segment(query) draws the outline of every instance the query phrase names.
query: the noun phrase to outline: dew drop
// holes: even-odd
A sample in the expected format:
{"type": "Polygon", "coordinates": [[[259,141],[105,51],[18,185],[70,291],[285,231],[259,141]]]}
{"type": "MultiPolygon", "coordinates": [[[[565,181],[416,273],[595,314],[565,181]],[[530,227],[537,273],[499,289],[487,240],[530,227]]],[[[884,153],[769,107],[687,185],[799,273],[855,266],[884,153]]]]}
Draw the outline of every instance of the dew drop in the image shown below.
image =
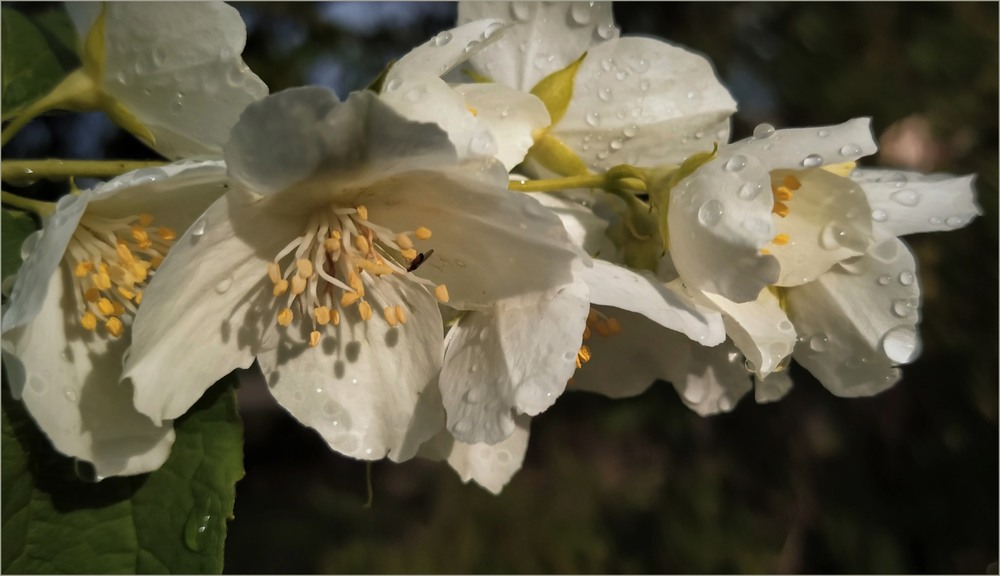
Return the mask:
{"type": "Polygon", "coordinates": [[[728,172],[739,172],[746,166],[747,162],[747,158],[742,155],[737,155],[730,158],[724,165],[724,170],[728,172]]]}
{"type": "Polygon", "coordinates": [[[439,47],[447,45],[452,39],[452,35],[449,31],[445,31],[440,33],[433,38],[432,42],[434,46],[439,47]]]}
{"type": "Polygon", "coordinates": [[[952,227],[958,227],[964,224],[964,219],[958,216],[952,216],[945,219],[945,224],[952,227]]]}
{"type": "Polygon", "coordinates": [[[496,154],[498,150],[498,147],[495,139],[491,133],[487,132],[483,132],[473,137],[470,143],[470,151],[474,154],[480,156],[492,156],[496,154]]]}
{"type": "Polygon", "coordinates": [[[693,135],[695,139],[700,139],[704,137],[704,131],[700,130],[698,130],[693,135]]]}
{"type": "Polygon", "coordinates": [[[628,138],[631,138],[637,135],[638,127],[634,124],[630,126],[623,129],[623,135],[628,138]]]}
{"type": "Polygon", "coordinates": [[[738,190],[737,195],[741,200],[750,201],[755,199],[763,189],[763,185],[757,183],[747,182],[738,190]]]}
{"type": "Polygon", "coordinates": [[[913,273],[908,271],[904,271],[899,274],[898,279],[899,283],[904,286],[909,286],[913,284],[915,278],[913,273]]]}
{"type": "Polygon", "coordinates": [[[424,100],[427,95],[427,88],[421,85],[410,89],[405,93],[406,100],[412,103],[416,103],[424,100]]]}
{"type": "Polygon", "coordinates": [[[209,510],[207,503],[204,507],[197,507],[191,511],[185,523],[183,537],[185,546],[192,551],[196,552],[200,551],[205,543],[206,538],[209,532],[209,525],[213,519],[213,515],[209,510]]]}
{"type": "Polygon", "coordinates": [[[907,326],[899,326],[889,331],[884,337],[882,341],[882,348],[887,357],[893,362],[901,364],[912,362],[920,354],[920,344],[918,336],[914,330],[907,326]]]}
{"type": "Polygon", "coordinates": [[[756,139],[764,139],[768,138],[773,135],[775,131],[775,127],[772,125],[767,123],[763,123],[756,126],[753,131],[753,137],[756,139]]]}
{"type": "Polygon", "coordinates": [[[818,333],[810,336],[808,343],[810,349],[816,352],[823,352],[828,349],[829,339],[827,335],[822,333],[818,333]]]}
{"type": "Polygon", "coordinates": [[[610,23],[606,23],[598,26],[596,30],[598,36],[601,38],[606,40],[611,38],[614,36],[615,28],[614,24],[610,23]]]}
{"type": "Polygon", "coordinates": [[[532,15],[534,9],[533,2],[525,1],[519,1],[511,3],[511,12],[516,21],[527,21],[532,15]]]}
{"type": "Polygon", "coordinates": [[[843,146],[839,150],[840,154],[845,157],[854,157],[860,155],[862,151],[860,147],[854,144],[848,144],[843,146]]]}
{"type": "Polygon", "coordinates": [[[585,118],[586,123],[592,127],[596,127],[600,125],[600,113],[594,111],[587,114],[585,118]]]}
{"type": "Polygon", "coordinates": [[[571,17],[574,22],[579,25],[587,25],[591,20],[591,15],[593,3],[581,2],[576,2],[572,4],[571,11],[571,17]]]}
{"type": "Polygon", "coordinates": [[[66,387],[63,392],[63,394],[67,401],[72,403],[76,403],[79,399],[78,395],[76,391],[68,387],[66,387]]]}
{"type": "Polygon", "coordinates": [[[779,330],[786,332],[793,331],[793,326],[791,322],[787,320],[782,320],[778,325],[779,330]]]}
{"type": "Polygon", "coordinates": [[[598,159],[603,160],[608,158],[609,157],[609,153],[607,151],[603,151],[597,154],[598,159]]]}
{"type": "Polygon", "coordinates": [[[483,38],[484,40],[492,38],[496,33],[504,28],[504,24],[500,22],[495,22],[487,26],[483,33],[483,38]]]}
{"type": "Polygon", "coordinates": [[[813,168],[818,167],[822,165],[824,161],[822,156],[818,154],[809,154],[802,160],[801,165],[806,168],[813,168]]]}
{"type": "Polygon", "coordinates": [[[817,136],[820,138],[825,138],[829,136],[830,134],[829,130],[825,129],[822,129],[817,132],[817,136]]]}
{"type": "Polygon", "coordinates": [[[178,93],[176,98],[169,106],[171,113],[175,115],[179,115],[183,110],[184,105],[182,93],[178,93]]]}
{"type": "Polygon", "coordinates": [[[207,217],[203,216],[193,224],[191,228],[191,232],[192,236],[197,237],[202,236],[205,232],[208,222],[207,217]]]}
{"type": "Polygon", "coordinates": [[[231,287],[233,283],[233,276],[229,275],[221,280],[215,285],[215,289],[217,293],[222,294],[228,291],[231,287]]]}
{"type": "Polygon", "coordinates": [[[920,201],[920,197],[919,193],[913,190],[906,189],[895,192],[889,197],[898,204],[908,207],[914,207],[918,205],[920,201]]]}
{"type": "Polygon", "coordinates": [[[390,92],[397,90],[402,84],[402,80],[399,78],[393,78],[387,82],[383,91],[390,92]]]}
{"type": "Polygon", "coordinates": [[[889,285],[891,281],[891,277],[887,275],[882,275],[877,279],[877,283],[882,286],[887,286],[889,285]]]}
{"type": "Polygon", "coordinates": [[[534,58],[534,64],[535,68],[539,70],[543,70],[547,68],[554,61],[555,57],[551,55],[540,54],[534,58]]]}
{"type": "Polygon", "coordinates": [[[610,101],[613,97],[613,93],[612,89],[608,87],[604,87],[599,90],[598,95],[599,99],[605,102],[610,101]]]}
{"type": "Polygon", "coordinates": [[[47,382],[43,379],[37,376],[32,376],[29,380],[29,386],[32,390],[38,394],[42,394],[46,392],[47,388],[47,382]]]}
{"type": "Polygon", "coordinates": [[[642,74],[649,70],[650,66],[650,62],[646,59],[641,57],[629,61],[628,67],[634,72],[638,74],[642,74]]]}
{"type": "Polygon", "coordinates": [[[627,76],[626,72],[622,71],[620,71],[615,74],[616,79],[619,81],[624,81],[627,76]]]}
{"type": "Polygon", "coordinates": [[[607,72],[611,70],[615,65],[615,61],[611,58],[606,58],[601,61],[600,65],[603,71],[607,72]]]}
{"type": "Polygon", "coordinates": [[[716,225],[722,218],[724,211],[724,206],[720,201],[712,199],[702,204],[698,211],[698,219],[701,224],[706,227],[716,225]]]}
{"type": "Polygon", "coordinates": [[[928,219],[929,223],[936,225],[940,225],[943,221],[941,217],[935,216],[933,216],[928,219]]]}
{"type": "Polygon", "coordinates": [[[842,247],[847,235],[847,231],[839,224],[835,222],[830,222],[822,230],[820,236],[820,244],[824,249],[831,250],[835,250],[842,247]]]}
{"type": "Polygon", "coordinates": [[[93,483],[99,482],[104,479],[97,474],[95,466],[91,463],[80,459],[73,459],[73,472],[76,477],[84,482],[93,483]]]}
{"type": "Polygon", "coordinates": [[[888,215],[886,211],[881,209],[876,209],[871,212],[871,217],[873,221],[878,222],[884,222],[888,219],[888,215]]]}
{"type": "Polygon", "coordinates": [[[907,299],[897,299],[892,304],[891,309],[893,314],[898,317],[904,318],[911,313],[913,309],[913,305],[911,301],[907,299]]]}
{"type": "Polygon", "coordinates": [[[614,139],[616,140],[613,140],[609,143],[609,147],[613,150],[620,150],[623,146],[623,141],[620,139],[614,139]]]}

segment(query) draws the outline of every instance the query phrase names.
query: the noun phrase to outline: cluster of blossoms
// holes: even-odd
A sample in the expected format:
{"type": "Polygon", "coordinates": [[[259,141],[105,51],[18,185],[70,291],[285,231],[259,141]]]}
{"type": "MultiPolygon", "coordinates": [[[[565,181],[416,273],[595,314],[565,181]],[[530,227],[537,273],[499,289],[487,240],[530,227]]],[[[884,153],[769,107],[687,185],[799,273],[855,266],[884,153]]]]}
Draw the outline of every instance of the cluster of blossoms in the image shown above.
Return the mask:
{"type": "Polygon", "coordinates": [[[900,235],[961,228],[978,214],[971,178],[858,168],[855,162],[877,151],[867,118],[825,127],[778,130],[763,123],[745,140],[729,143],[729,121],[737,106],[704,57],[654,39],[620,37],[606,3],[460,3],[458,27],[435,36],[392,65],[372,89],[341,98],[325,88],[303,87],[268,96],[266,87],[239,59],[246,34],[237,12],[223,4],[68,6],[84,40],[76,101],[98,102],[174,163],[127,174],[63,200],[23,249],[26,258],[3,316],[3,359],[14,391],[61,452],[93,463],[99,476],[143,473],[161,466],[173,441],[172,421],[185,413],[212,384],[233,370],[258,364],[277,403],[344,455],[367,460],[445,459],[461,476],[497,493],[521,466],[531,421],[567,390],[594,391],[616,398],[639,394],[659,379],[673,383],[685,404],[702,416],[728,411],[751,389],[757,402],[778,401],[792,386],[786,368],[794,359],[837,396],[875,395],[900,379],[899,366],[917,358],[920,291],[913,257],[900,235]],[[177,25],[136,26],[143,17],[177,25]]]}

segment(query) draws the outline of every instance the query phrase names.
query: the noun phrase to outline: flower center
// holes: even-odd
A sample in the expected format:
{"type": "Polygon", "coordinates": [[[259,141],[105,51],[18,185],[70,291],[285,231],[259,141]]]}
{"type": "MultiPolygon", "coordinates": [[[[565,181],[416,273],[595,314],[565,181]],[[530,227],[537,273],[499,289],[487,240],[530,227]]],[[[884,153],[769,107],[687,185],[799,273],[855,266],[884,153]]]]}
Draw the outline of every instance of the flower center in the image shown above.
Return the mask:
{"type": "Polygon", "coordinates": [[[142,291],[163,260],[176,236],[175,230],[162,226],[153,226],[153,215],[142,214],[117,219],[85,214],[81,219],[69,243],[65,257],[72,268],[76,289],[82,297],[79,301],[81,326],[89,331],[96,331],[99,324],[103,326],[106,333],[116,338],[123,334],[125,326],[130,324],[142,297],[142,291]]]}
{"type": "MultiPolygon", "coordinates": [[[[772,180],[772,195],[774,200],[772,209],[772,213],[781,218],[787,217],[790,212],[790,208],[786,203],[793,199],[794,192],[801,187],[801,183],[796,176],[792,174],[787,174],[779,184],[772,180]]],[[[774,245],[779,246],[787,245],[791,239],[787,234],[779,233],[771,241],[774,245]]],[[[766,249],[761,249],[762,255],[771,253],[766,249]]]]}
{"type": "MultiPolygon", "coordinates": [[[[285,305],[278,311],[277,324],[284,327],[290,326],[297,317],[309,317],[313,328],[309,340],[310,346],[315,347],[321,338],[320,328],[329,324],[339,325],[342,312],[355,305],[362,321],[370,320],[374,312],[366,297],[366,284],[370,285],[384,275],[392,274],[403,276],[428,288],[441,303],[449,302],[447,287],[416,276],[412,272],[429,257],[431,250],[422,255],[416,251],[411,236],[424,241],[432,236],[432,230],[421,226],[412,231],[396,232],[369,222],[367,209],[363,204],[351,208],[332,207],[312,216],[303,235],[293,240],[280,251],[268,266],[268,276],[273,286],[272,293],[275,298],[285,298],[285,305]]],[[[408,311],[401,303],[383,306],[382,317],[392,327],[406,323],[408,311]]]]}

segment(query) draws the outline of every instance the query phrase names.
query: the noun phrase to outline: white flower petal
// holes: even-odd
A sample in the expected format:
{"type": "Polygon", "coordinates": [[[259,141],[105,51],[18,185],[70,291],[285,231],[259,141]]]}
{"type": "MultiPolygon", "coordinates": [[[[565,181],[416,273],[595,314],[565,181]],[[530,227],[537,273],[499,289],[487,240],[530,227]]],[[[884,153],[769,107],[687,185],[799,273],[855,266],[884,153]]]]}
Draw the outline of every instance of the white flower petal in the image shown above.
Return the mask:
{"type": "Polygon", "coordinates": [[[538,2],[459,2],[458,22],[487,18],[500,18],[514,23],[497,42],[482,49],[471,58],[471,62],[479,73],[494,81],[527,92],[546,76],[569,65],[594,45],[618,37],[619,31],[613,22],[611,4],[607,2],[587,3],[561,2],[546,3],[538,2]]]}
{"type": "Polygon", "coordinates": [[[441,77],[475,53],[499,39],[499,34],[509,25],[501,19],[485,17],[476,21],[465,23],[455,28],[442,32],[409,52],[398,60],[388,71],[383,90],[388,91],[394,90],[397,81],[411,75],[427,75],[441,77]]]}
{"type": "Polygon", "coordinates": [[[427,227],[434,233],[430,239],[414,239],[415,249],[424,253],[434,248],[433,256],[422,263],[417,275],[447,286],[450,296],[449,305],[461,309],[491,308],[496,300],[527,294],[533,299],[536,293],[570,281],[570,266],[576,255],[558,218],[529,196],[510,192],[492,183],[479,180],[477,175],[454,170],[450,172],[413,172],[398,180],[387,179],[373,186],[356,200],[367,205],[371,221],[398,231],[414,230],[419,226],[427,227]]]}
{"type": "Polygon", "coordinates": [[[706,346],[713,346],[724,341],[726,335],[721,315],[713,310],[698,305],[684,295],[679,284],[670,285],[660,282],[653,274],[646,271],[636,271],[601,260],[594,260],[592,268],[581,268],[581,275],[590,289],[590,300],[592,304],[612,307],[638,313],[664,327],[681,333],[706,346]]]}
{"type": "Polygon", "coordinates": [[[944,174],[925,175],[920,173],[870,169],[854,171],[851,176],[863,189],[871,206],[871,217],[875,231],[880,240],[890,236],[900,236],[912,233],[953,230],[966,225],[982,212],[975,200],[974,175],[955,177],[944,174]]]}
{"type": "Polygon", "coordinates": [[[796,342],[796,333],[794,327],[780,306],[777,298],[768,290],[762,290],[756,301],[744,303],[735,303],[715,294],[708,293],[704,294],[722,313],[727,334],[739,350],[749,359],[758,378],[764,378],[781,367],[785,358],[791,355],[796,342]]]}
{"type": "Polygon", "coordinates": [[[745,139],[723,148],[715,162],[722,164],[737,155],[757,157],[770,170],[815,168],[822,165],[843,163],[873,154],[878,150],[871,132],[871,118],[857,118],[838,125],[819,127],[780,130],[745,139]]]}
{"type": "MultiPolygon", "coordinates": [[[[788,244],[767,246],[779,262],[782,271],[776,284],[780,286],[794,286],[811,281],[840,261],[863,254],[867,251],[872,238],[872,224],[869,206],[864,193],[854,182],[821,169],[797,172],[795,176],[801,184],[791,200],[785,202],[788,208],[787,218],[775,218],[776,233],[787,236],[788,244]]],[[[781,182],[787,171],[774,171],[771,179],[781,182]]]]}
{"type": "Polygon", "coordinates": [[[577,72],[572,101],[564,116],[551,132],[578,154],[591,169],[603,171],[614,165],[625,163],[647,166],[679,164],[693,153],[712,149],[712,142],[726,143],[729,135],[729,118],[736,110],[736,103],[718,80],[710,62],[704,57],[652,38],[620,38],[595,47],[590,51],[577,72]]]}
{"type": "Polygon", "coordinates": [[[590,208],[577,201],[571,200],[560,195],[547,193],[530,193],[529,195],[558,216],[574,245],[579,246],[587,255],[598,256],[614,261],[618,260],[618,250],[606,234],[610,222],[596,214],[596,208],[590,208]]]}
{"type": "Polygon", "coordinates": [[[445,361],[441,376],[442,397],[448,416],[448,428],[458,440],[471,443],[496,443],[511,435],[515,427],[514,412],[536,415],[551,406],[562,392],[574,370],[589,307],[586,284],[574,282],[554,290],[530,303],[513,305],[500,300],[493,309],[467,313],[448,333],[445,344],[445,361]]]}
{"type": "Polygon", "coordinates": [[[354,307],[345,313],[340,325],[327,327],[317,347],[311,348],[308,343],[311,326],[302,322],[288,330],[281,329],[278,346],[262,350],[259,361],[272,393],[281,405],[300,421],[318,431],[331,448],[347,456],[369,460],[388,457],[397,462],[412,458],[418,447],[445,425],[437,383],[442,355],[441,320],[436,301],[423,288],[394,276],[385,276],[369,285],[367,299],[377,312],[387,306],[402,305],[407,311],[408,322],[392,328],[379,317],[364,322],[354,307]]]}
{"type": "Polygon", "coordinates": [[[754,386],[754,399],[759,404],[775,402],[783,398],[791,389],[793,382],[787,370],[780,372],[773,372],[764,379],[757,379],[754,386]]]}
{"type": "Polygon", "coordinates": [[[302,222],[263,213],[258,205],[244,206],[231,194],[215,202],[206,212],[175,244],[145,292],[133,326],[133,341],[124,376],[133,380],[137,408],[156,422],[179,417],[216,381],[236,368],[248,368],[261,348],[267,346],[266,336],[273,331],[277,309],[267,274],[268,262],[287,242],[301,233],[302,222]]]}
{"type": "Polygon", "coordinates": [[[522,162],[528,151],[534,143],[532,136],[534,131],[548,126],[550,122],[549,114],[541,100],[530,94],[522,92],[501,84],[491,83],[487,84],[467,84],[459,85],[454,88],[476,112],[476,118],[496,139],[497,151],[494,155],[509,171],[522,162]]]}
{"type": "Polygon", "coordinates": [[[811,372],[834,394],[848,397],[873,395],[886,389],[898,380],[900,371],[892,366],[911,362],[920,352],[920,339],[916,327],[919,320],[920,289],[915,274],[915,260],[906,245],[896,238],[890,238],[875,246],[869,253],[850,265],[848,269],[839,266],[810,283],[787,290],[789,315],[802,336],[802,340],[795,350],[794,358],[811,372]]]}
{"type": "Polygon", "coordinates": [[[73,283],[70,272],[60,267],[39,288],[46,296],[41,308],[28,324],[3,333],[3,358],[14,396],[20,397],[41,429],[50,439],[57,450],[69,456],[92,462],[98,477],[139,474],[157,469],[168,457],[175,436],[170,422],[158,427],[134,409],[131,386],[119,383],[122,367],[122,357],[128,346],[128,337],[110,341],[84,330],[70,318],[78,308],[73,293],[64,289],[73,283]]]}
{"type": "Polygon", "coordinates": [[[679,333],[666,329],[638,314],[619,310],[598,307],[599,311],[617,319],[622,327],[621,333],[604,337],[594,334],[586,343],[591,351],[591,360],[576,372],[568,389],[596,392],[615,398],[635,396],[643,392],[657,379],[672,382],[686,406],[703,416],[731,410],[751,386],[750,374],[743,368],[743,357],[730,342],[711,347],[702,346],[679,333]]]}
{"type": "Polygon", "coordinates": [[[355,92],[342,104],[328,88],[305,87],[282,91],[249,106],[233,130],[231,140],[225,145],[225,156],[231,178],[242,187],[258,194],[267,195],[289,190],[300,197],[291,202],[288,193],[282,196],[281,204],[292,204],[308,213],[314,206],[325,205],[345,194],[355,195],[368,182],[402,172],[436,166],[453,165],[457,162],[456,152],[446,133],[434,124],[423,124],[405,120],[387,104],[370,92],[355,92]],[[293,186],[313,179],[315,186],[293,186]]]}
{"type": "Polygon", "coordinates": [[[719,294],[735,302],[754,301],[763,287],[774,284],[781,271],[777,259],[759,252],[775,235],[771,211],[774,199],[766,191],[771,181],[766,168],[754,157],[745,157],[739,170],[727,169],[727,163],[718,158],[702,166],[691,176],[681,181],[671,192],[668,217],[670,254],[676,268],[687,285],[694,289],[719,294]],[[759,190],[752,194],[741,192],[748,189],[759,190]]]}
{"type": "MultiPolygon", "coordinates": [[[[130,3],[108,3],[105,24],[105,65],[103,87],[151,130],[156,139],[155,149],[169,158],[219,156],[231,129],[246,106],[267,94],[267,86],[246,67],[240,56],[246,42],[246,28],[237,10],[221,2],[159,2],[147,6],[130,3]]],[[[91,7],[67,4],[81,38],[85,38],[98,13],[91,7]]]]}
{"type": "Polygon", "coordinates": [[[440,433],[421,449],[421,456],[437,460],[447,460],[448,464],[458,473],[463,482],[474,481],[494,494],[498,495],[522,465],[527,448],[531,417],[519,415],[514,418],[516,426],[511,436],[496,444],[488,444],[484,443],[468,444],[456,440],[447,432],[440,433]]]}

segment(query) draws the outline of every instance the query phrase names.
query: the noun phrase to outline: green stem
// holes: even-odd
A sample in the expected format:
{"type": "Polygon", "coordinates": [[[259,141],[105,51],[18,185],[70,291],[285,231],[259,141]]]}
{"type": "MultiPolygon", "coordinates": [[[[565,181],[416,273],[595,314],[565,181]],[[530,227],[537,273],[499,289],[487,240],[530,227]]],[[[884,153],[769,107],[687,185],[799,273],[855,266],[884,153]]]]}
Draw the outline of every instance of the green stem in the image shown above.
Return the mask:
{"type": "Polygon", "coordinates": [[[158,167],[168,164],[162,161],[135,161],[113,160],[102,161],[50,159],[46,160],[6,160],[0,163],[0,175],[3,181],[18,182],[31,182],[40,178],[53,179],[62,179],[73,177],[110,178],[131,171],[143,168],[158,167]]]}
{"type": "Polygon", "coordinates": [[[596,175],[573,176],[561,178],[535,180],[511,181],[508,186],[509,190],[521,192],[551,192],[577,188],[603,188],[606,184],[606,178],[604,174],[596,175]]]}
{"type": "Polygon", "coordinates": [[[45,112],[56,109],[88,110],[98,108],[101,100],[100,91],[92,79],[87,75],[83,69],[78,69],[68,75],[48,93],[31,104],[17,115],[2,131],[2,145],[6,145],[20,130],[32,120],[45,112]]]}
{"type": "Polygon", "coordinates": [[[2,203],[36,214],[41,217],[45,217],[51,214],[55,211],[55,204],[53,203],[29,199],[14,194],[6,191],[0,191],[0,199],[2,199],[2,203]]]}

